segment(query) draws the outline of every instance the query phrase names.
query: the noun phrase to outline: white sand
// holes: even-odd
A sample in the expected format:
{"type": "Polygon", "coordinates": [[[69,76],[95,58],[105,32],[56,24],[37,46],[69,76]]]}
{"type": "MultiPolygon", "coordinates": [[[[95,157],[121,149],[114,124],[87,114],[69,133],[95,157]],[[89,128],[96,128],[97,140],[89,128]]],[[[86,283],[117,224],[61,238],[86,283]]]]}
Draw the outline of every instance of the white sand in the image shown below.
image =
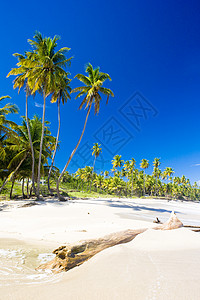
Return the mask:
{"type": "MultiPolygon", "coordinates": [[[[107,249],[97,255],[82,265],[58,276],[50,281],[41,280],[34,283],[19,284],[13,281],[12,289],[8,286],[0,286],[0,300],[9,299],[17,300],[24,299],[33,300],[60,299],[102,300],[109,299],[134,299],[138,300],[149,299],[190,299],[195,300],[200,298],[200,233],[194,233],[186,228],[169,231],[157,231],[150,229],[136,237],[132,242],[107,249]]],[[[174,202],[169,202],[162,200],[120,199],[107,200],[98,199],[96,200],[79,200],[66,203],[50,202],[28,208],[15,208],[16,204],[12,208],[13,202],[4,211],[0,211],[0,237],[5,239],[13,238],[42,247],[47,246],[52,249],[63,244],[89,238],[99,237],[109,233],[128,229],[143,228],[155,226],[152,222],[156,217],[165,222],[173,209],[181,221],[186,224],[200,224],[200,203],[174,202]]],[[[23,203],[18,202],[18,207],[23,203]]],[[[9,249],[13,248],[8,244],[9,249]]]]}

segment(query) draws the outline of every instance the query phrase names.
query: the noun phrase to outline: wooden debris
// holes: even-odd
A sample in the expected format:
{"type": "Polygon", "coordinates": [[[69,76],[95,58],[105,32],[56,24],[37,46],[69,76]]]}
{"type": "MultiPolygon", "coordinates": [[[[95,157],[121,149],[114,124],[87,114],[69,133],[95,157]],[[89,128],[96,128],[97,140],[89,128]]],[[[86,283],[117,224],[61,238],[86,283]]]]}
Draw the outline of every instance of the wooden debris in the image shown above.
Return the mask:
{"type": "MultiPolygon", "coordinates": [[[[148,229],[146,228],[142,229],[138,229],[134,230],[130,229],[123,231],[115,233],[110,234],[102,238],[97,239],[93,239],[80,242],[78,244],[66,246],[62,246],[54,250],[53,253],[57,255],[53,260],[39,266],[38,269],[51,269],[54,273],[58,273],[62,271],[67,271],[73,268],[82,264],[96,254],[105,249],[113,246],[132,241],[138,234],[145,232],[148,229]]],[[[172,213],[168,221],[165,223],[152,229],[161,230],[169,230],[179,228],[183,226],[182,222],[178,219],[174,212],[172,213]]]]}

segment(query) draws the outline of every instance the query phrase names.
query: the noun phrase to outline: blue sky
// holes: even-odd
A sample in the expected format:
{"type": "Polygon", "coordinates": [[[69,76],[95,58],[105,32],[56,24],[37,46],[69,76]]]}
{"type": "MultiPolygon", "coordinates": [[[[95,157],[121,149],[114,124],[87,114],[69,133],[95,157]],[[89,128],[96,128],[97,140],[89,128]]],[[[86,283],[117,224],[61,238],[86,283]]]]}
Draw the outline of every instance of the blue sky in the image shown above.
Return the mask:
{"type": "MultiPolygon", "coordinates": [[[[30,48],[26,40],[33,37],[35,30],[38,30],[46,36],[53,36],[57,34],[61,36],[58,47],[66,46],[71,48],[70,55],[74,56],[70,70],[72,79],[77,73],[83,73],[85,64],[90,62],[95,66],[100,66],[102,71],[110,74],[113,80],[105,85],[114,91],[115,98],[111,98],[107,107],[102,100],[100,112],[98,116],[91,114],[84,137],[74,161],[69,167],[69,171],[73,172],[76,168],[76,164],[82,166],[85,162],[89,164],[90,156],[88,151],[94,142],[98,141],[103,145],[103,151],[101,161],[97,162],[97,168],[107,169],[111,168],[110,161],[114,154],[121,154],[124,160],[134,157],[138,165],[142,158],[149,159],[151,165],[155,156],[161,158],[161,169],[170,166],[174,168],[178,177],[184,174],[193,181],[200,179],[200,160],[200,121],[200,41],[199,37],[200,27],[200,1],[180,1],[176,0],[160,1],[133,1],[52,1],[37,1],[31,2],[23,1],[19,3],[15,1],[1,3],[1,44],[0,75],[1,95],[9,94],[14,102],[19,106],[21,115],[25,112],[25,96],[22,91],[19,96],[12,88],[12,78],[6,79],[6,75],[16,63],[16,59],[11,55],[16,52],[22,53],[30,48]],[[141,117],[131,115],[130,110],[141,117]],[[146,107],[144,112],[139,106],[146,107]]],[[[86,110],[78,111],[80,100],[74,100],[74,94],[71,99],[62,109],[61,145],[56,158],[56,163],[61,170],[64,166],[66,161],[77,141],[83,126],[86,110]]],[[[56,104],[51,104],[48,100],[46,117],[51,123],[52,134],[56,134],[57,126],[57,115],[56,104]]],[[[41,115],[42,111],[41,106],[43,100],[39,97],[30,100],[30,107],[29,116],[32,117],[35,113],[41,115]]],[[[79,84],[76,79],[72,81],[73,88],[79,84]]],[[[20,123],[20,117],[16,116],[15,120],[20,123]]]]}

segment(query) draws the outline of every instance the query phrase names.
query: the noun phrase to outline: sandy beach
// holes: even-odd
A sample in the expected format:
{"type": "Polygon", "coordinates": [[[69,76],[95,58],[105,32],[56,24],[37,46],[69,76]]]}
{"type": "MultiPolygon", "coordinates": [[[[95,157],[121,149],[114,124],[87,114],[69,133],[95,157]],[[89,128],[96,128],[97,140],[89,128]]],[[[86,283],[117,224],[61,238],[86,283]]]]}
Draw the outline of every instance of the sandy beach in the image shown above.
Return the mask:
{"type": "Polygon", "coordinates": [[[17,300],[24,299],[103,299],[184,299],[199,299],[200,291],[200,234],[185,228],[167,231],[157,231],[150,229],[156,225],[152,222],[157,217],[164,223],[170,216],[171,211],[175,211],[179,219],[186,225],[200,225],[200,203],[161,200],[155,199],[114,199],[101,199],[73,200],[64,203],[53,200],[48,200],[29,207],[22,207],[28,201],[18,201],[0,202],[0,300],[13,299],[17,300]],[[66,273],[54,274],[42,271],[34,271],[38,265],[53,258],[52,251],[62,245],[88,239],[102,237],[110,233],[128,229],[137,229],[140,228],[150,228],[138,236],[131,242],[109,248],[101,252],[82,265],[71,270],[66,273]]]}

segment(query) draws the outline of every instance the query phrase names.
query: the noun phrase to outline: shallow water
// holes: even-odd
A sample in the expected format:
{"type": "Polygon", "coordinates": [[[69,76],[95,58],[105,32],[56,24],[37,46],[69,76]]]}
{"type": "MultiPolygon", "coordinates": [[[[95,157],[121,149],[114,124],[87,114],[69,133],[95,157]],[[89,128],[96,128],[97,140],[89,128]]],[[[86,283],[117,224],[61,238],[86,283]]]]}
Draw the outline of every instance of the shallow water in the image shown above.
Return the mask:
{"type": "Polygon", "coordinates": [[[36,247],[23,243],[13,240],[0,240],[0,286],[21,285],[28,284],[26,285],[43,283],[51,281],[56,281],[60,279],[61,274],[53,274],[51,271],[35,270],[39,265],[52,259],[54,256],[49,249],[45,249],[44,247],[36,247]]]}

